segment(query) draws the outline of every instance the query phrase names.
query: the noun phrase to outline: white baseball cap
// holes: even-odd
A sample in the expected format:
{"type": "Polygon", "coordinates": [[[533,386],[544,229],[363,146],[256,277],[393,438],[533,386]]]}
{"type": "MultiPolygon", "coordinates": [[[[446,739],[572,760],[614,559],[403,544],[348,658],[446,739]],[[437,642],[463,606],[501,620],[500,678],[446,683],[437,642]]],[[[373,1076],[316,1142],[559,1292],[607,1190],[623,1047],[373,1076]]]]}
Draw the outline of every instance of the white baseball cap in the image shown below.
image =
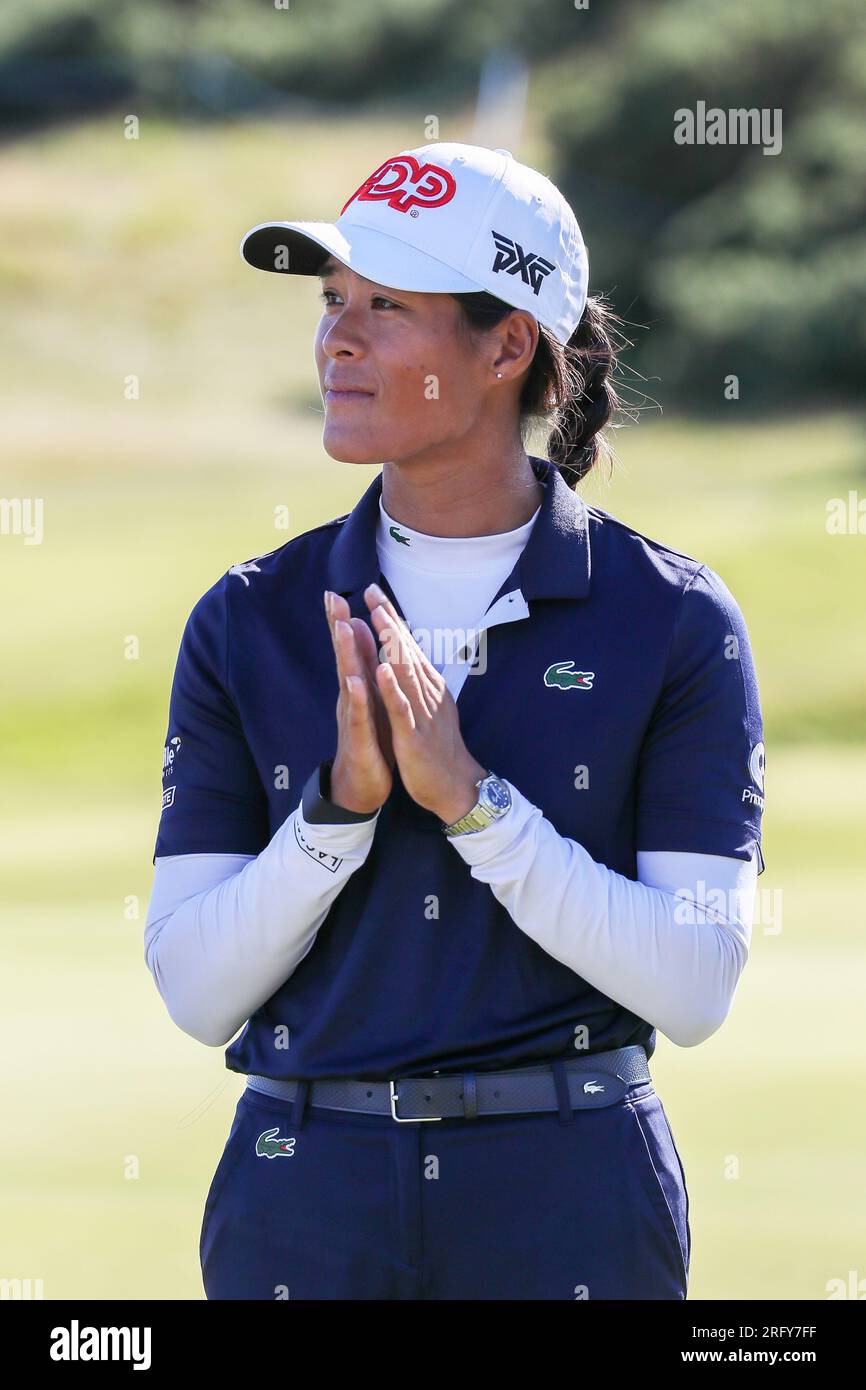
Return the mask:
{"type": "Polygon", "coordinates": [[[381,163],[348,198],[335,222],[277,221],[260,223],[245,234],[240,246],[243,258],[255,268],[280,273],[314,275],[327,253],[366,278],[391,288],[420,292],[458,293],[485,290],[512,306],[529,312],[563,344],[567,343],[582,316],[588,293],[588,257],[576,217],[562,194],[546,176],[514,159],[509,151],[447,141],[400,152],[381,163]]]}

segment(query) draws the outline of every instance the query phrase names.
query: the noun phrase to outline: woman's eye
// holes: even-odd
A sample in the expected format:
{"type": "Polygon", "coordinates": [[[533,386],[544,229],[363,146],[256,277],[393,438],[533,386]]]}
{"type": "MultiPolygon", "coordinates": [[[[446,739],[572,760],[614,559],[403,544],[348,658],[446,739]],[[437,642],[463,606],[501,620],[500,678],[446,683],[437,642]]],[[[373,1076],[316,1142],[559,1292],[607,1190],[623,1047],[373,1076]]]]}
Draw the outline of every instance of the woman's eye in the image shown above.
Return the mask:
{"type": "MultiPolygon", "coordinates": [[[[338,298],[335,291],[331,290],[324,290],[319,294],[318,298],[326,307],[330,307],[334,302],[333,296],[338,298]]],[[[374,296],[372,303],[382,305],[390,309],[398,309],[400,306],[386,298],[382,296],[374,296]]]]}

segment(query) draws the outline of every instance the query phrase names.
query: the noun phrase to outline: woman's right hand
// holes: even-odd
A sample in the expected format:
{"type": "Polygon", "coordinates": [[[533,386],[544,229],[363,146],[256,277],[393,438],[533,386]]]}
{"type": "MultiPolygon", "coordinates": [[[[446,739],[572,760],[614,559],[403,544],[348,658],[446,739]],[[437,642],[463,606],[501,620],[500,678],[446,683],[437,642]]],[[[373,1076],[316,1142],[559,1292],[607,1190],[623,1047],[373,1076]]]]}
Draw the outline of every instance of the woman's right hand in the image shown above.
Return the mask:
{"type": "Polygon", "coordinates": [[[371,629],[363,619],[351,617],[348,602],[340,595],[325,590],[325,609],[335,654],[339,684],[337,707],[338,746],[331,770],[330,798],[335,804],[364,815],[378,810],[391,793],[394,761],[389,721],[375,677],[378,655],[376,640],[371,629]]]}

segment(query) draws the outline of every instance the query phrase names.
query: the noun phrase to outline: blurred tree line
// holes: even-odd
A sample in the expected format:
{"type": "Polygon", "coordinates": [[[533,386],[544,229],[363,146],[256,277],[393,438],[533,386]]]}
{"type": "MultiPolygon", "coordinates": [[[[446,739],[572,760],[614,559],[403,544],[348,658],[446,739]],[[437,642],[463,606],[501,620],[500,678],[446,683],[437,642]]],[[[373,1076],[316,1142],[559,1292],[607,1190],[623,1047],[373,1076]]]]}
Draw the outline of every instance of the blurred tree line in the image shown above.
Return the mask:
{"type": "Polygon", "coordinates": [[[707,411],[722,405],[725,377],[737,374],[743,401],[761,406],[801,399],[836,401],[861,394],[866,356],[866,147],[863,116],[866,93],[866,6],[859,0],[590,0],[585,10],[567,0],[327,0],[188,0],[20,0],[0,10],[0,135],[9,139],[39,125],[105,110],[157,111],[175,119],[215,119],[322,102],[357,114],[366,102],[412,106],[443,115],[450,104],[472,98],[486,54],[515,53],[530,63],[532,115],[543,118],[554,156],[546,171],[574,205],[590,250],[592,291],[605,291],[634,328],[630,365],[674,394],[681,390],[707,411]],[[781,112],[781,148],[774,155],[755,143],[677,143],[675,113],[700,105],[725,111],[740,108],[781,112]]]}

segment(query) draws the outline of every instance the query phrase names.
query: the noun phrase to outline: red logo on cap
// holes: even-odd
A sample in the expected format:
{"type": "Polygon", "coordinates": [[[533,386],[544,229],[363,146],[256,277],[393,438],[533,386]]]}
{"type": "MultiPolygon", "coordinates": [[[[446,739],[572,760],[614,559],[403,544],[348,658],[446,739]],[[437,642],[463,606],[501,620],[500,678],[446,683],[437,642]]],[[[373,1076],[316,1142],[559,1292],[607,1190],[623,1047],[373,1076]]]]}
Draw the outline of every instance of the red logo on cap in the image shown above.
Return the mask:
{"type": "Polygon", "coordinates": [[[449,203],[456,193],[456,181],[449,171],[432,163],[419,164],[413,156],[405,154],[389,158],[371,174],[347,200],[340,212],[340,217],[353,200],[386,200],[393,209],[405,213],[414,206],[437,207],[449,203]]]}

